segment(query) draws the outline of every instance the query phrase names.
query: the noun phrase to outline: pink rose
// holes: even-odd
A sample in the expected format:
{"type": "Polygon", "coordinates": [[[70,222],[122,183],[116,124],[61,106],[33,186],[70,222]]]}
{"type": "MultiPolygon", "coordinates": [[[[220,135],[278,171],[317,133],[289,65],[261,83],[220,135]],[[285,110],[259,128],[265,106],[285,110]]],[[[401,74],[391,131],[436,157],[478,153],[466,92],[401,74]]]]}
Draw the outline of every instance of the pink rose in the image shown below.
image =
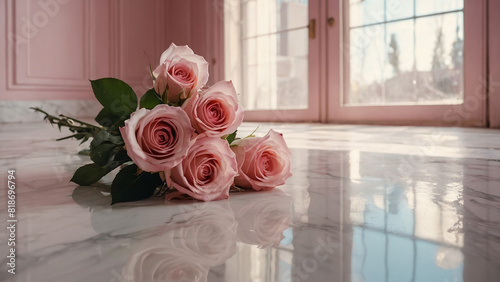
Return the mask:
{"type": "Polygon", "coordinates": [[[220,137],[224,135],[233,133],[243,121],[244,112],[238,101],[236,91],[231,81],[220,81],[209,88],[198,92],[185,102],[182,107],[189,116],[192,125],[198,133],[213,137],[220,137]]]}
{"type": "MultiPolygon", "coordinates": [[[[237,172],[237,164],[234,154],[229,147],[228,142],[220,138],[204,137],[197,139],[190,149],[186,157],[181,164],[173,168],[170,175],[173,187],[180,192],[199,200],[206,201],[225,199],[229,197],[228,193],[237,172]]],[[[164,173],[168,176],[168,171],[164,173]]]]}
{"type": "Polygon", "coordinates": [[[291,176],[290,167],[290,158],[291,154],[281,133],[270,130],[266,136],[262,137],[245,138],[237,141],[232,144],[237,145],[231,147],[236,156],[238,164],[238,175],[235,179],[235,185],[242,188],[258,190],[269,190],[277,186],[285,183],[285,180],[291,176]]]}
{"type": "Polygon", "coordinates": [[[125,126],[120,128],[120,131],[125,143],[127,152],[129,156],[138,167],[145,171],[154,172],[168,170],[177,165],[183,160],[187,153],[190,146],[193,142],[194,132],[190,124],[189,119],[183,110],[179,108],[161,104],[151,110],[147,110],[143,108],[133,113],[129,119],[125,121],[125,126]]]}
{"type": "Polygon", "coordinates": [[[208,63],[203,57],[194,54],[193,50],[186,46],[177,46],[172,43],[168,49],[161,55],[159,66],[152,72],[155,79],[154,87],[157,93],[165,100],[163,96],[168,88],[167,101],[176,103],[181,99],[186,99],[207,83],[208,79],[208,63]]]}

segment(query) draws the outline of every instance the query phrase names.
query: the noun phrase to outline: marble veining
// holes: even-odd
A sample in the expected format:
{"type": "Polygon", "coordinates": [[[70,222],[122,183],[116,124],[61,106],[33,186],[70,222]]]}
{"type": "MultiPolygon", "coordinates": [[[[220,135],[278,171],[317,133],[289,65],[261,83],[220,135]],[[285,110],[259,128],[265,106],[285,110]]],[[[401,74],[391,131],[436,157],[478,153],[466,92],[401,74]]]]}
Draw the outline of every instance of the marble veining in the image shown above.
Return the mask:
{"type": "Polygon", "coordinates": [[[6,101],[0,101],[0,111],[3,115],[0,115],[0,123],[11,122],[37,122],[44,118],[42,114],[33,112],[29,107],[38,107],[53,115],[64,114],[76,118],[95,117],[102,108],[98,101],[94,100],[43,100],[11,101],[4,100],[6,101]]]}
{"type": "Polygon", "coordinates": [[[7,272],[6,189],[2,189],[0,248],[1,260],[0,281],[32,282],[55,281],[260,281],[264,282],[311,281],[500,281],[500,131],[485,129],[304,124],[267,124],[245,123],[240,129],[239,135],[246,136],[260,124],[257,134],[264,135],[269,128],[282,132],[292,151],[292,176],[285,185],[268,192],[236,192],[228,200],[206,203],[194,201],[165,201],[157,196],[143,201],[110,206],[109,185],[113,175],[108,176],[100,183],[90,187],[79,187],[69,181],[75,169],[88,161],[87,157],[77,155],[78,150],[86,148],[71,140],[53,141],[65,135],[44,122],[24,123],[6,123],[0,129],[0,170],[6,183],[8,169],[16,169],[17,216],[16,245],[16,275],[7,272]]]}

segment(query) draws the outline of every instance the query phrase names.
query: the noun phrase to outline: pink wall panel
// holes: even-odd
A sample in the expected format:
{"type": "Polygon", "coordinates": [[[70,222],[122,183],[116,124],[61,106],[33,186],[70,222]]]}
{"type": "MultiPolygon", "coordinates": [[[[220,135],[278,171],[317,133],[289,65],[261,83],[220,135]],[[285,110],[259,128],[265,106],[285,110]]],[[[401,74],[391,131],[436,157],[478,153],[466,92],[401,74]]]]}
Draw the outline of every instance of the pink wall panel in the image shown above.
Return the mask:
{"type": "Polygon", "coordinates": [[[110,61],[111,40],[110,39],[112,32],[110,28],[110,20],[111,8],[110,1],[92,0],[90,9],[92,22],[91,29],[91,38],[94,42],[90,46],[91,61],[90,66],[90,75],[88,78],[93,80],[99,78],[111,75],[112,73],[112,67],[110,61]]]}
{"type": "MultiPolygon", "coordinates": [[[[207,6],[210,1],[191,1],[190,17],[191,19],[189,27],[189,31],[190,37],[189,44],[192,49],[198,54],[206,53],[207,49],[206,43],[208,35],[204,28],[207,24],[207,18],[211,16],[206,11],[207,6]]],[[[210,58],[204,58],[208,61],[210,58]]]]}
{"type": "Polygon", "coordinates": [[[166,20],[166,24],[169,28],[168,36],[167,40],[173,42],[174,42],[178,45],[191,45],[191,24],[192,20],[190,12],[191,10],[191,2],[198,2],[193,5],[195,9],[199,8],[200,4],[205,1],[177,0],[167,1],[166,9],[165,14],[166,20]]]}
{"type": "Polygon", "coordinates": [[[88,24],[87,17],[89,2],[70,2],[50,0],[42,1],[15,1],[9,0],[4,3],[6,16],[2,18],[7,31],[6,47],[3,51],[7,53],[7,63],[3,66],[7,75],[3,77],[7,91],[1,95],[2,99],[24,99],[35,96],[38,98],[46,96],[42,92],[51,91],[54,98],[63,98],[67,95],[60,91],[67,90],[74,93],[76,97],[85,97],[84,88],[87,82],[88,66],[86,52],[90,43],[88,39],[88,24]]]}
{"type": "MultiPolygon", "coordinates": [[[[188,45],[211,62],[217,49],[212,46],[222,38],[214,38],[207,32],[208,26],[217,15],[208,10],[218,7],[222,0],[174,0],[170,1],[156,0],[126,1],[114,0],[8,0],[0,2],[0,29],[9,31],[0,37],[0,44],[7,48],[0,48],[0,100],[85,99],[93,99],[88,79],[95,79],[108,76],[120,78],[130,84],[140,96],[152,85],[148,72],[148,59],[144,52],[148,53],[153,69],[158,63],[160,54],[173,42],[179,45],[188,45]]],[[[211,69],[218,69],[212,64],[211,69]]]]}
{"type": "MultiPolygon", "coordinates": [[[[0,48],[0,55],[6,58],[5,63],[0,65],[0,100],[36,100],[59,99],[89,99],[93,97],[89,85],[88,79],[98,74],[109,74],[109,48],[107,42],[109,33],[102,29],[103,20],[109,13],[109,1],[90,0],[86,1],[51,0],[24,0],[20,1],[8,0],[2,2],[0,27],[7,31],[0,42],[5,48],[0,48]]],[[[103,27],[107,28],[108,24],[103,27]]]]}
{"type": "MultiPolygon", "coordinates": [[[[29,29],[34,35],[23,48],[22,52],[17,53],[16,59],[18,63],[17,71],[18,79],[24,78],[27,82],[31,78],[51,79],[60,80],[77,80],[84,82],[88,74],[87,65],[88,56],[87,52],[89,41],[87,30],[90,17],[85,14],[89,12],[89,2],[81,1],[73,1],[63,5],[64,12],[60,12],[61,8],[54,5],[45,8],[47,12],[45,17],[40,14],[40,4],[36,1],[18,1],[15,8],[16,14],[16,19],[21,19],[26,16],[33,21],[33,25],[28,25],[29,29]]],[[[16,32],[21,33],[26,27],[26,25],[16,25],[16,32]]]]}
{"type": "Polygon", "coordinates": [[[148,89],[152,87],[152,80],[149,74],[149,62],[153,70],[158,63],[158,59],[165,46],[165,39],[166,27],[164,15],[164,2],[157,0],[147,0],[145,1],[121,1],[117,3],[113,10],[115,19],[113,29],[112,27],[114,37],[112,54],[116,71],[115,76],[123,80],[131,85],[138,95],[144,94],[148,89]],[[148,60],[149,55],[150,63],[148,60]]]}
{"type": "Polygon", "coordinates": [[[489,63],[489,111],[490,127],[496,128],[500,128],[500,34],[497,29],[500,25],[500,18],[497,14],[500,9],[500,0],[495,0],[493,1],[489,1],[489,63]]]}
{"type": "Polygon", "coordinates": [[[197,54],[204,56],[206,60],[210,63],[209,68],[210,76],[208,84],[212,84],[216,82],[224,79],[224,37],[224,0],[209,0],[205,1],[191,0],[189,16],[190,16],[189,33],[190,34],[189,45],[197,54]]]}

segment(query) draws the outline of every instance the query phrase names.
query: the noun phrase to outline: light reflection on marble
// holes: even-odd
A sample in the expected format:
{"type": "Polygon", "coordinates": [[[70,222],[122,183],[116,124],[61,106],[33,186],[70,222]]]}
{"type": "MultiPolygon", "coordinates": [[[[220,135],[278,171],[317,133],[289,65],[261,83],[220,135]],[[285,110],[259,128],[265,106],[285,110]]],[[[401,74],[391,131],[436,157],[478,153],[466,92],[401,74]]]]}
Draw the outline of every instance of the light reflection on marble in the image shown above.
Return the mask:
{"type": "Polygon", "coordinates": [[[95,100],[39,100],[17,101],[13,101],[1,100],[0,103],[0,123],[7,122],[39,122],[43,116],[42,114],[33,112],[29,107],[38,107],[53,115],[63,114],[68,115],[74,118],[82,118],[95,117],[103,107],[95,100]]]}
{"type": "MultiPolygon", "coordinates": [[[[292,151],[292,176],[285,185],[273,191],[260,193],[234,193],[229,200],[210,203],[174,201],[165,202],[159,198],[110,206],[109,187],[102,184],[91,187],[77,187],[69,181],[74,170],[89,160],[78,155],[75,141],[52,141],[64,135],[45,123],[3,124],[0,130],[0,166],[6,178],[7,169],[16,169],[18,222],[16,276],[9,274],[6,266],[7,240],[5,204],[0,216],[4,226],[0,235],[1,266],[0,281],[281,281],[500,281],[500,130],[475,129],[298,124],[261,124],[258,133],[263,135],[271,127],[283,133],[292,151]]],[[[240,130],[241,136],[250,133],[258,124],[247,123],[240,130]]],[[[6,204],[5,188],[0,196],[6,204]]],[[[104,182],[112,180],[111,174],[104,182]]]]}

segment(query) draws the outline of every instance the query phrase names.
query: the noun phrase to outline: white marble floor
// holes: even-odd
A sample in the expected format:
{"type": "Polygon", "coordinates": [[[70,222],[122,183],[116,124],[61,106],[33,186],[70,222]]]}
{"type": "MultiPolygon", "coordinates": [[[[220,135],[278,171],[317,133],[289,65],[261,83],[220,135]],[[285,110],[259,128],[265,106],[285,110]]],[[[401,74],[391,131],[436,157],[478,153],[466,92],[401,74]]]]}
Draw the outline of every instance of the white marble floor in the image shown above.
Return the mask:
{"type": "MultiPolygon", "coordinates": [[[[89,160],[78,154],[77,141],[54,142],[54,138],[66,136],[46,123],[2,124],[0,128],[0,172],[3,182],[1,192],[0,281],[36,282],[53,281],[229,281],[234,282],[257,281],[261,282],[282,281],[500,281],[500,131],[483,129],[330,125],[305,124],[261,125],[258,133],[265,134],[270,127],[282,132],[292,151],[292,176],[285,185],[267,193],[233,193],[230,199],[211,203],[170,201],[165,203],[161,198],[110,206],[109,188],[103,184],[90,187],[78,187],[69,181],[74,170],[89,160]],[[7,214],[7,185],[9,169],[15,169],[16,196],[15,275],[8,273],[10,232],[7,214]]],[[[246,123],[241,129],[242,134],[251,132],[257,124],[246,123]]]]}

